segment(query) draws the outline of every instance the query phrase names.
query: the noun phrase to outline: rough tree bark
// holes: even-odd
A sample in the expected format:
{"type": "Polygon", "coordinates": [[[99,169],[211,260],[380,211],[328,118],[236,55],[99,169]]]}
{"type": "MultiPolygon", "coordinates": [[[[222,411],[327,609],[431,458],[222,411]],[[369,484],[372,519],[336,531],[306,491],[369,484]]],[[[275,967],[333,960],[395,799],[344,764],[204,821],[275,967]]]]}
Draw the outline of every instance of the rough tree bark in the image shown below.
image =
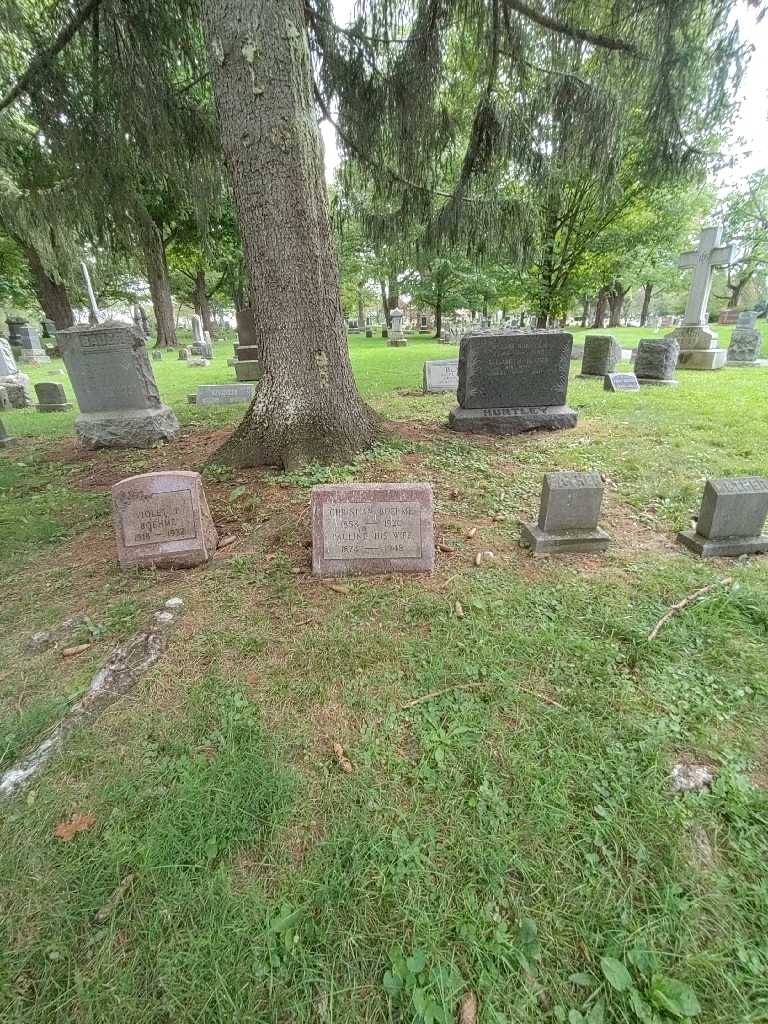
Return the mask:
{"type": "Polygon", "coordinates": [[[364,289],[365,281],[358,282],[357,295],[357,301],[358,311],[357,315],[358,321],[358,327],[361,331],[365,329],[365,317],[364,294],[364,289]]]}
{"type": "Polygon", "coordinates": [[[193,304],[196,314],[201,317],[203,330],[209,332],[213,337],[217,332],[217,326],[212,316],[208,296],[206,279],[204,270],[198,269],[196,273],[193,292],[193,304]]]}
{"type": "Polygon", "coordinates": [[[213,457],[216,462],[237,466],[276,464],[291,469],[310,461],[344,461],[370,446],[379,431],[377,417],[360,399],[351,369],[340,299],[337,257],[330,226],[302,0],[210,0],[202,5],[203,28],[219,115],[224,153],[231,177],[252,292],[255,323],[262,340],[264,372],[248,412],[230,439],[213,457]]]}
{"type": "Polygon", "coordinates": [[[33,288],[36,297],[46,317],[54,322],[58,330],[73,326],[75,322],[66,287],[63,282],[57,281],[47,273],[36,249],[31,246],[23,245],[23,251],[29,266],[33,288]]]}
{"type": "Polygon", "coordinates": [[[603,286],[598,293],[595,310],[595,315],[592,327],[602,329],[609,297],[609,289],[603,286]]]}
{"type": "Polygon", "coordinates": [[[643,300],[640,317],[640,326],[643,327],[647,325],[651,299],[653,288],[654,286],[652,282],[646,282],[643,286],[643,300]]]}
{"type": "Polygon", "coordinates": [[[625,288],[619,281],[615,281],[609,291],[608,300],[610,313],[608,326],[612,328],[619,327],[624,301],[630,290],[629,287],[625,288]]]}
{"type": "Polygon", "coordinates": [[[172,299],[164,244],[161,229],[148,217],[143,219],[140,226],[142,246],[145,258],[148,280],[157,329],[157,348],[174,347],[178,345],[172,299]]]}

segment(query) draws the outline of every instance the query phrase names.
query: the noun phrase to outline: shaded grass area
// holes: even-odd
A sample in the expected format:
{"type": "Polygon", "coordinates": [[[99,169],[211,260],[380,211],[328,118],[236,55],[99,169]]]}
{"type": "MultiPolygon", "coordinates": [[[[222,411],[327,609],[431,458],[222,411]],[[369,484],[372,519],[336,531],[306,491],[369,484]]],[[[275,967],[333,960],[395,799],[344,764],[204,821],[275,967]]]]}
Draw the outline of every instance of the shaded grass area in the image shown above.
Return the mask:
{"type": "MultiPolygon", "coordinates": [[[[5,597],[0,610],[0,767],[27,751],[81,692],[116,641],[141,627],[165,598],[180,594],[188,607],[159,666],[88,731],[79,733],[31,789],[0,807],[0,1018],[15,1022],[104,1021],[453,1021],[463,992],[478,992],[481,1024],[535,1020],[672,1022],[698,1006],[697,1020],[742,1024],[768,1015],[765,860],[768,853],[768,670],[768,562],[703,563],[674,547],[671,534],[695,511],[704,474],[768,472],[767,371],[684,374],[678,391],[609,396],[588,382],[572,381],[569,399],[582,416],[577,431],[520,439],[461,438],[438,429],[452,400],[410,393],[430,343],[387,350],[390,387],[371,398],[401,429],[351,466],[276,477],[267,471],[205,476],[215,522],[238,539],[205,570],[120,573],[114,563],[106,491],[113,478],[180,461],[192,469],[218,421],[185,406],[187,440],[155,453],[100,453],[84,458],[52,441],[22,446],[0,460],[7,545],[0,552],[5,597]],[[439,559],[434,578],[354,580],[334,590],[308,576],[308,488],[327,478],[362,480],[428,479],[435,488],[439,559]],[[567,467],[600,469],[609,477],[604,518],[617,543],[606,556],[533,561],[517,548],[518,519],[534,516],[543,472],[567,467]],[[78,612],[88,618],[73,639],[93,644],[80,658],[28,654],[28,635],[78,612]],[[669,795],[669,766],[679,760],[711,764],[719,773],[713,790],[683,798],[669,795]],[[649,644],[649,630],[674,600],[727,574],[735,579],[677,617],[649,644]],[[55,825],[77,813],[94,815],[94,825],[67,844],[51,836],[55,825]],[[133,882],[103,922],[94,917],[129,874],[133,882]],[[341,743],[354,771],[344,774],[332,752],[341,743]],[[475,568],[477,550],[493,550],[496,559],[475,568]],[[442,689],[447,692],[409,708],[407,702],[442,689]]],[[[353,341],[357,369],[367,350],[353,341]]]]}

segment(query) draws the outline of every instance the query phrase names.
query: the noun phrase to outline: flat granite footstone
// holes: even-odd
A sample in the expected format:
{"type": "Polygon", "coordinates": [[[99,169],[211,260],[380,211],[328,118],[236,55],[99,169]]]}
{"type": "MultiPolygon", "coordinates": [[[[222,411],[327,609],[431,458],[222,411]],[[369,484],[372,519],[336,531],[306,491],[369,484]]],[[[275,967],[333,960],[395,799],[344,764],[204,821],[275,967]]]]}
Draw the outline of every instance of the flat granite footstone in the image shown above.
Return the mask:
{"type": "Polygon", "coordinates": [[[678,342],[670,336],[660,339],[642,339],[638,345],[634,371],[640,385],[659,385],[674,386],[680,384],[674,377],[680,351],[678,342]]]}
{"type": "Polygon", "coordinates": [[[425,393],[441,393],[456,392],[458,387],[458,359],[448,359],[444,360],[429,360],[424,363],[423,374],[423,389],[425,393]]]}
{"type": "Polygon", "coordinates": [[[196,394],[196,405],[207,406],[241,404],[249,404],[255,393],[255,385],[244,383],[199,385],[196,394]]]}
{"type": "Polygon", "coordinates": [[[87,448],[148,448],[175,437],[180,429],[175,414],[161,401],[143,337],[134,327],[118,322],[108,322],[92,326],[79,326],[58,332],[57,338],[81,414],[75,419],[75,428],[82,445],[87,448]]]}
{"type": "Polygon", "coordinates": [[[0,448],[10,447],[18,443],[18,438],[8,433],[4,424],[0,419],[0,448]]]}
{"type": "Polygon", "coordinates": [[[700,512],[695,529],[678,533],[678,541],[702,557],[737,557],[744,554],[762,553],[768,551],[768,536],[762,533],[768,513],[768,479],[760,477],[734,477],[706,480],[700,512]]]}
{"type": "Polygon", "coordinates": [[[139,566],[155,566],[163,568],[190,568],[208,562],[217,548],[218,536],[209,511],[200,475],[189,471],[150,472],[125,479],[112,486],[112,512],[120,565],[124,568],[139,566]]]}
{"type": "Polygon", "coordinates": [[[579,377],[603,378],[608,374],[613,373],[621,359],[621,349],[614,336],[608,335],[586,335],[584,342],[584,352],[579,377]]]}
{"type": "Polygon", "coordinates": [[[601,476],[597,473],[556,472],[545,474],[541,497],[540,510],[537,524],[521,523],[521,544],[531,549],[534,555],[576,552],[596,552],[605,550],[611,542],[610,536],[598,526],[604,486],[601,476]]]}
{"type": "Polygon", "coordinates": [[[517,434],[539,429],[557,430],[576,427],[577,413],[565,404],[573,336],[559,331],[493,328],[464,334],[460,344],[458,400],[459,406],[450,413],[448,425],[452,430],[497,434],[517,434]]]}
{"type": "Polygon", "coordinates": [[[320,485],[312,488],[311,499],[312,543],[312,566],[314,575],[331,577],[411,572],[432,572],[434,565],[433,497],[431,485],[424,483],[383,484],[320,485]]]}
{"type": "Polygon", "coordinates": [[[636,374],[627,372],[614,372],[605,375],[604,382],[604,390],[612,392],[639,391],[640,387],[636,374]]]}
{"type": "Polygon", "coordinates": [[[37,409],[41,412],[49,412],[66,411],[72,408],[72,404],[67,399],[63,385],[55,382],[42,382],[34,385],[38,401],[37,409]]]}

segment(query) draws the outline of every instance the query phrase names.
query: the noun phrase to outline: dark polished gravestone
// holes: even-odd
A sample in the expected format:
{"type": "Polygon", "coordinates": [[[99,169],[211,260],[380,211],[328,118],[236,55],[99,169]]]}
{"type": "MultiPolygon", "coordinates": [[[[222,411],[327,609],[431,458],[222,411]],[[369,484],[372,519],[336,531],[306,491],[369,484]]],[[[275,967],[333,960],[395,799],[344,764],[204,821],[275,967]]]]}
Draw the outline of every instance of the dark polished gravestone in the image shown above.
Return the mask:
{"type": "Polygon", "coordinates": [[[51,412],[66,411],[71,409],[72,405],[67,399],[63,385],[55,382],[42,382],[34,385],[38,401],[37,410],[40,412],[51,412]]]}
{"type": "Polygon", "coordinates": [[[678,342],[670,335],[660,339],[642,339],[638,345],[634,371],[640,385],[658,385],[675,386],[680,383],[674,377],[677,365],[680,349],[678,342]]]}
{"type": "Polygon", "coordinates": [[[586,378],[602,378],[609,374],[614,372],[621,359],[622,352],[618,343],[612,335],[586,335],[584,341],[584,352],[579,377],[586,378]]]}
{"type": "Polygon", "coordinates": [[[606,374],[604,378],[604,390],[613,392],[640,391],[639,381],[634,373],[626,372],[615,372],[606,374]]]}
{"type": "Polygon", "coordinates": [[[466,333],[460,343],[459,364],[458,407],[450,413],[448,427],[456,431],[498,434],[516,434],[541,429],[556,430],[576,427],[577,413],[565,404],[572,344],[571,334],[551,330],[491,329],[466,333]]]}
{"type": "Polygon", "coordinates": [[[700,512],[695,529],[678,533],[678,541],[702,557],[736,557],[746,554],[762,553],[768,551],[768,536],[762,533],[768,513],[768,479],[759,477],[734,477],[706,480],[700,512]]]}
{"type": "Polygon", "coordinates": [[[91,326],[82,325],[58,332],[58,343],[81,411],[75,422],[76,432],[83,446],[89,449],[103,448],[148,448],[175,437],[180,429],[175,414],[161,400],[143,338],[135,328],[122,323],[108,322],[91,326]]]}
{"type": "Polygon", "coordinates": [[[217,549],[218,535],[209,511],[200,475],[190,471],[169,471],[141,474],[120,481],[112,486],[112,511],[119,561],[122,568],[137,566],[153,566],[169,568],[190,568],[208,562],[217,549]]]}
{"type": "Polygon", "coordinates": [[[521,544],[531,549],[534,555],[576,552],[596,552],[605,550],[611,542],[610,536],[598,526],[604,486],[601,476],[595,472],[555,472],[545,474],[542,491],[538,524],[521,523],[521,544]]]}
{"type": "Polygon", "coordinates": [[[411,572],[431,572],[434,566],[433,498],[431,485],[425,483],[381,484],[320,485],[312,488],[311,501],[312,543],[312,566],[314,575],[329,577],[411,572]]]}

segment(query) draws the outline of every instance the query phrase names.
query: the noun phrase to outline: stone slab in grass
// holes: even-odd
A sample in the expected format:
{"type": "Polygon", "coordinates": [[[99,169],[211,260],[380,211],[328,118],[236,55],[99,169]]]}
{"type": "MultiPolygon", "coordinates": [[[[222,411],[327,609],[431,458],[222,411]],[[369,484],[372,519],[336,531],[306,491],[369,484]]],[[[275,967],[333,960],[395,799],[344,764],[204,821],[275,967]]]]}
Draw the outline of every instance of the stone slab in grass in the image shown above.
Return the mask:
{"type": "Polygon", "coordinates": [[[120,565],[124,568],[139,566],[155,566],[163,568],[190,568],[207,562],[214,554],[218,541],[218,535],[212,520],[199,473],[187,471],[168,471],[143,474],[124,479],[112,486],[112,513],[120,565]]]}
{"type": "Polygon", "coordinates": [[[695,529],[678,533],[678,541],[702,557],[734,557],[768,551],[768,535],[762,534],[768,512],[768,479],[760,477],[733,477],[707,480],[705,484],[700,512],[695,529]]]}
{"type": "Polygon", "coordinates": [[[200,406],[208,406],[242,404],[251,403],[255,390],[254,385],[246,383],[234,383],[230,384],[221,384],[199,385],[196,394],[196,404],[200,406]]]}
{"type": "Polygon", "coordinates": [[[412,572],[431,572],[434,567],[433,495],[431,486],[425,483],[383,484],[322,485],[313,487],[311,499],[312,541],[312,562],[314,575],[330,577],[412,572]]]}
{"type": "Polygon", "coordinates": [[[613,392],[640,391],[639,381],[634,373],[624,372],[607,373],[604,378],[604,390],[613,392]]]}
{"type": "Polygon", "coordinates": [[[521,543],[536,555],[575,552],[597,552],[605,550],[611,542],[609,535],[598,526],[604,486],[601,476],[597,473],[555,472],[544,476],[539,515],[537,524],[521,524],[521,543]]]}

